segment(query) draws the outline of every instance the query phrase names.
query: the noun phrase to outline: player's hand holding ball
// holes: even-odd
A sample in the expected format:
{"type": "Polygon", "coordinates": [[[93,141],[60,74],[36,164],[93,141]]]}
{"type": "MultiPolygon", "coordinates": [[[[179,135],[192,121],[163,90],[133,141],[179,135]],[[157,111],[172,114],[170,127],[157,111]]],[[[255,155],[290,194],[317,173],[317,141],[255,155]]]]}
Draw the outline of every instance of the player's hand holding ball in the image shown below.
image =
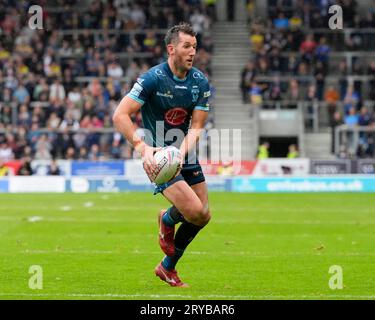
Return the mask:
{"type": "Polygon", "coordinates": [[[141,154],[143,165],[143,167],[147,175],[150,179],[152,181],[151,177],[152,177],[153,172],[156,170],[157,166],[154,157],[154,153],[162,149],[163,148],[158,148],[152,147],[148,145],[145,142],[141,141],[135,145],[135,150],[139,152],[141,154]]]}
{"type": "Polygon", "coordinates": [[[167,182],[171,180],[178,175],[182,167],[182,156],[180,150],[173,146],[169,146],[161,149],[154,154],[154,159],[156,163],[157,167],[153,174],[151,178],[154,183],[158,184],[162,184],[167,182]]]}
{"type": "Polygon", "coordinates": [[[155,148],[148,145],[143,141],[136,144],[135,149],[141,154],[143,163],[143,167],[147,175],[151,181],[157,184],[165,183],[169,181],[178,175],[182,167],[182,156],[180,150],[175,147],[171,146],[165,147],[163,148],[159,147],[155,148]]]}

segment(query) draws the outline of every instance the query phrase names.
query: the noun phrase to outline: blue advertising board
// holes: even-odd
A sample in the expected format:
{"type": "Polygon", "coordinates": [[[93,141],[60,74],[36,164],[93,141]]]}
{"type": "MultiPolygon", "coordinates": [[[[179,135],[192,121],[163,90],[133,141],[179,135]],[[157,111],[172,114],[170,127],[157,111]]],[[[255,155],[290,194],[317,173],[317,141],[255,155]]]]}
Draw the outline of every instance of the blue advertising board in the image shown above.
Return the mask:
{"type": "Polygon", "coordinates": [[[232,191],[237,192],[375,192],[375,178],[363,176],[337,176],[333,177],[321,176],[313,176],[297,178],[288,178],[284,177],[266,178],[244,177],[237,177],[232,179],[232,191]]]}
{"type": "Polygon", "coordinates": [[[0,179],[0,193],[4,193],[8,192],[8,179],[0,179]]]}
{"type": "Polygon", "coordinates": [[[125,173],[125,168],[124,161],[105,161],[101,162],[79,161],[72,161],[71,176],[123,176],[125,173]]]}
{"type": "MultiPolygon", "coordinates": [[[[72,177],[71,179],[67,179],[66,184],[66,191],[69,192],[118,192],[137,191],[141,191],[154,192],[154,185],[147,180],[143,179],[133,180],[124,178],[120,178],[109,176],[94,178],[85,177],[81,176],[82,177],[72,177]]],[[[208,179],[208,185],[211,191],[230,191],[231,184],[230,179],[208,179]]]]}

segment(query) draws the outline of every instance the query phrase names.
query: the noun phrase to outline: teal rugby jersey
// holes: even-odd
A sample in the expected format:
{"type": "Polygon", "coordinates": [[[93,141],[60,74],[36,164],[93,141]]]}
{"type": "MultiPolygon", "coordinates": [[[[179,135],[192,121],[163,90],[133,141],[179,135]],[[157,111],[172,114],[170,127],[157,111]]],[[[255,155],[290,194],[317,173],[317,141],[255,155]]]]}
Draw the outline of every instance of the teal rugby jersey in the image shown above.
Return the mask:
{"type": "Polygon", "coordinates": [[[210,87],[207,79],[202,72],[195,68],[190,69],[184,79],[177,78],[172,72],[167,62],[163,63],[153,67],[139,77],[131,90],[126,96],[142,104],[141,111],[144,127],[146,130],[146,142],[151,145],[159,147],[170,145],[177,140],[165,141],[160,136],[161,131],[159,126],[164,126],[164,134],[171,129],[180,129],[186,135],[189,128],[193,110],[202,110],[208,112],[209,108],[210,87]],[[149,137],[150,133],[153,136],[149,137]]]}

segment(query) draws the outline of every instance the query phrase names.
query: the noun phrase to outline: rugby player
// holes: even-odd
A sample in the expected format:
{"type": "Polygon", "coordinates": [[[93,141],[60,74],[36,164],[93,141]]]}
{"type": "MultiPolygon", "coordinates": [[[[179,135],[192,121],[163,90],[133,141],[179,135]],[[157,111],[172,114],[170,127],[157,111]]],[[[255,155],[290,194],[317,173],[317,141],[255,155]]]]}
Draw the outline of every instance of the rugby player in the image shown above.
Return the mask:
{"type": "Polygon", "coordinates": [[[202,72],[193,66],[197,45],[196,34],[188,23],[181,23],[168,30],[165,37],[165,43],[168,55],[167,61],[151,68],[139,77],[129,93],[122,99],[113,116],[114,125],[126,138],[142,156],[143,164],[146,173],[150,178],[156,167],[153,156],[155,152],[161,148],[176,142],[172,141],[165,141],[164,137],[157,137],[157,123],[162,121],[165,130],[178,129],[184,133],[178,146],[182,156],[182,168],[179,174],[169,182],[161,185],[155,185],[155,194],[160,193],[171,203],[171,207],[166,210],[161,210],[158,216],[159,230],[159,244],[165,256],[155,269],[155,274],[162,280],[175,287],[188,287],[179,277],[175,267],[188,245],[198,233],[209,221],[211,217],[208,202],[208,191],[203,172],[194,150],[208,115],[210,90],[209,82],[202,72]],[[141,138],[137,133],[134,127],[130,115],[141,110],[145,131],[152,134],[148,141],[141,138]],[[181,223],[176,232],[174,226],[181,223]]]}

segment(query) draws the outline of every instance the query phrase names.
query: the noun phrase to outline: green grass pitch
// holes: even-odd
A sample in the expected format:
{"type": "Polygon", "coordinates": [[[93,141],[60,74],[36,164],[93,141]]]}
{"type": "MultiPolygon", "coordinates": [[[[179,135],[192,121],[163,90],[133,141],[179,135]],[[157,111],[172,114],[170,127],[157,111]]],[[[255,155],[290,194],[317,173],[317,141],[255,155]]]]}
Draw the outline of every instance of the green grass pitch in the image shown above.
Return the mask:
{"type": "Polygon", "coordinates": [[[312,194],[256,194],[210,193],[210,204],[213,217],[210,223],[189,246],[177,268],[182,279],[190,284],[191,288],[173,288],[156,278],[153,270],[163,256],[157,241],[157,214],[159,209],[169,205],[163,197],[144,193],[120,193],[111,194],[0,194],[0,299],[375,299],[375,195],[350,193],[312,194]],[[29,288],[29,267],[37,264],[43,269],[43,286],[41,290],[29,288]],[[329,268],[334,265],[342,267],[343,289],[330,289],[329,284],[330,277],[329,268]]]}

